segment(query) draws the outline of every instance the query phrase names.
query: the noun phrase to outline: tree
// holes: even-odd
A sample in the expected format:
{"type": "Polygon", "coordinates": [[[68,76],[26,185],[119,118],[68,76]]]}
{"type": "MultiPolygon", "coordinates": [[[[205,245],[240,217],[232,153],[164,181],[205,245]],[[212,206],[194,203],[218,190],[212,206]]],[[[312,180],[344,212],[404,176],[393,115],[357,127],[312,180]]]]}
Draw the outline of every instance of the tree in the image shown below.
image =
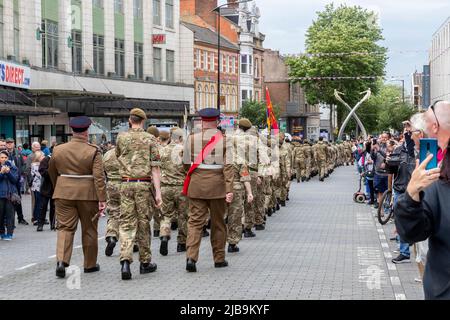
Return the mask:
{"type": "MultiPolygon", "coordinates": [[[[267,126],[267,107],[265,102],[260,102],[253,100],[248,100],[243,103],[240,114],[241,118],[246,118],[250,120],[252,124],[259,127],[259,128],[263,128],[267,126]]],[[[276,118],[279,119],[280,113],[280,109],[278,105],[273,106],[276,118]]]]}
{"type": "Polygon", "coordinates": [[[386,53],[387,49],[378,44],[383,38],[381,29],[377,23],[377,16],[374,12],[366,10],[359,6],[350,6],[342,5],[337,8],[332,4],[328,4],[323,11],[317,13],[318,17],[308,29],[306,37],[306,55],[294,58],[289,58],[287,62],[290,69],[290,76],[294,82],[300,82],[306,93],[306,97],[309,104],[315,104],[321,102],[331,105],[338,104],[338,122],[341,123],[348,111],[335,100],[334,89],[344,93],[346,101],[351,105],[355,105],[361,98],[360,93],[370,88],[373,94],[377,94],[379,87],[379,83],[376,78],[366,79],[360,76],[375,77],[383,77],[387,59],[386,53]],[[296,79],[305,77],[356,77],[356,79],[344,79],[324,80],[296,79]]]}

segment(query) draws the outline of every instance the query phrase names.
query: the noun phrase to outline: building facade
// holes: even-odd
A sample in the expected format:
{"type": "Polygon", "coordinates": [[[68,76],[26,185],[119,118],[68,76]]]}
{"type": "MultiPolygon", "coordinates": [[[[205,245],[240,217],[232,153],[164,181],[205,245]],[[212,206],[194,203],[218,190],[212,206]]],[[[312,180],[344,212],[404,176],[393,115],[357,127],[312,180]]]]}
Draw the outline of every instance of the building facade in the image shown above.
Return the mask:
{"type": "MultiPolygon", "coordinates": [[[[20,142],[19,138],[27,134],[32,140],[67,141],[70,135],[68,124],[72,116],[89,115],[95,124],[91,127],[91,141],[113,140],[119,132],[127,129],[127,116],[129,109],[138,106],[144,109],[152,119],[148,122],[181,123],[186,108],[192,111],[194,105],[193,48],[193,32],[179,24],[180,0],[0,0],[0,57],[9,62],[13,62],[31,72],[27,88],[14,88],[15,94],[23,100],[9,101],[0,107],[5,111],[17,109],[8,121],[13,121],[13,129],[3,135],[14,136],[20,142]]],[[[2,86],[0,90],[11,90],[10,86],[2,86]]]]}
{"type": "Polygon", "coordinates": [[[412,74],[412,78],[411,83],[412,83],[411,94],[411,103],[418,111],[422,110],[423,100],[423,73],[420,73],[416,71],[412,74]]]}
{"type": "Polygon", "coordinates": [[[264,98],[263,78],[264,72],[264,51],[263,44],[266,36],[259,31],[259,20],[261,16],[260,10],[254,1],[237,4],[237,0],[228,0],[228,7],[222,9],[221,14],[239,26],[240,69],[240,105],[242,108],[242,103],[248,100],[262,101],[264,98]]]}
{"type": "Polygon", "coordinates": [[[431,47],[429,55],[430,67],[431,102],[432,103],[437,100],[450,100],[450,23],[450,16],[433,35],[431,47]]]}
{"type": "Polygon", "coordinates": [[[290,82],[288,77],[289,71],[288,67],[285,62],[285,58],[277,51],[266,49],[264,53],[264,84],[269,90],[273,104],[279,106],[281,110],[280,118],[279,120],[281,129],[292,134],[306,139],[317,140],[320,135],[320,115],[319,106],[313,105],[308,105],[305,98],[305,92],[299,83],[294,83],[290,82]]]}

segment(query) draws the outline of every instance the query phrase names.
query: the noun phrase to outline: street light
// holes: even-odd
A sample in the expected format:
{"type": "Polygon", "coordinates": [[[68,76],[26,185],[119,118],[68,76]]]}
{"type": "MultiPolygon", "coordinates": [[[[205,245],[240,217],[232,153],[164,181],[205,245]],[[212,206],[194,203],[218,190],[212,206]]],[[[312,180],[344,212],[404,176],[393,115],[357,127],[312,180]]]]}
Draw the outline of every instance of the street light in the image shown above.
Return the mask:
{"type": "MultiPolygon", "coordinates": [[[[222,60],[220,55],[221,53],[221,46],[220,41],[221,43],[220,30],[220,21],[221,15],[220,11],[222,7],[230,5],[228,4],[230,3],[226,3],[224,4],[219,6],[212,10],[212,12],[217,12],[218,20],[218,25],[217,29],[218,37],[218,63],[217,90],[218,95],[217,98],[217,106],[220,113],[220,105],[221,89],[220,85],[221,83],[220,79],[221,71],[221,60],[222,60]]],[[[237,5],[242,3],[246,3],[251,1],[253,0],[243,0],[241,1],[237,1],[232,3],[233,5],[237,5]]]]}
{"type": "Polygon", "coordinates": [[[405,102],[405,80],[401,79],[398,79],[392,78],[388,81],[401,81],[402,83],[402,100],[404,104],[405,102]]]}

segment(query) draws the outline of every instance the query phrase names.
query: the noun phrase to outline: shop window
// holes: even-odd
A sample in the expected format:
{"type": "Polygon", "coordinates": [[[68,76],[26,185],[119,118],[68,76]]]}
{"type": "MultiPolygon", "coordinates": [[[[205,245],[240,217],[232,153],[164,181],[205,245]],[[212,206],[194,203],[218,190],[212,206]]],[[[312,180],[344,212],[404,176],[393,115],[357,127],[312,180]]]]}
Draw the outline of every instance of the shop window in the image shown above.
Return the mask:
{"type": "Polygon", "coordinates": [[[43,59],[42,64],[44,68],[57,68],[58,64],[58,23],[46,19],[42,21],[42,25],[41,27],[43,32],[42,39],[42,57],[43,59]]]}
{"type": "Polygon", "coordinates": [[[93,43],[94,65],[94,69],[95,73],[100,75],[104,75],[105,71],[105,55],[104,36],[94,34],[93,39],[93,43]]]}

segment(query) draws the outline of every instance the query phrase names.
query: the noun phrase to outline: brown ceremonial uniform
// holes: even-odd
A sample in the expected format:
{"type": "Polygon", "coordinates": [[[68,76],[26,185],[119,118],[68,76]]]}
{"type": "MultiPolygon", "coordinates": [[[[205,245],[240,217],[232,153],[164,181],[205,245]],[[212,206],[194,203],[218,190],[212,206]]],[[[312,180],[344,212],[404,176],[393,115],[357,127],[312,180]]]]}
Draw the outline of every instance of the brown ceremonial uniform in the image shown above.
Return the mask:
{"type": "Polygon", "coordinates": [[[72,255],[74,234],[77,228],[78,220],[81,220],[82,234],[82,240],[85,268],[92,268],[96,266],[98,250],[98,219],[93,219],[98,213],[98,202],[106,202],[105,177],[100,149],[96,146],[87,143],[82,139],[75,137],[68,143],[55,147],[49,165],[49,174],[54,186],[53,200],[55,199],[57,226],[57,260],[69,264],[72,255]]]}
{"type": "MultiPolygon", "coordinates": [[[[205,158],[200,166],[193,172],[188,190],[189,206],[188,234],[186,243],[187,249],[187,258],[198,262],[199,251],[202,235],[203,227],[210,212],[211,218],[211,234],[210,238],[213,251],[214,261],[218,263],[225,261],[225,248],[227,237],[227,230],[224,219],[226,206],[225,198],[227,193],[233,193],[233,180],[234,175],[232,162],[225,163],[226,155],[225,136],[215,147],[209,156],[205,158]]],[[[198,133],[190,135],[186,144],[184,155],[184,162],[187,170],[205,146],[218,131],[214,129],[210,130],[203,129],[198,133]]]]}

